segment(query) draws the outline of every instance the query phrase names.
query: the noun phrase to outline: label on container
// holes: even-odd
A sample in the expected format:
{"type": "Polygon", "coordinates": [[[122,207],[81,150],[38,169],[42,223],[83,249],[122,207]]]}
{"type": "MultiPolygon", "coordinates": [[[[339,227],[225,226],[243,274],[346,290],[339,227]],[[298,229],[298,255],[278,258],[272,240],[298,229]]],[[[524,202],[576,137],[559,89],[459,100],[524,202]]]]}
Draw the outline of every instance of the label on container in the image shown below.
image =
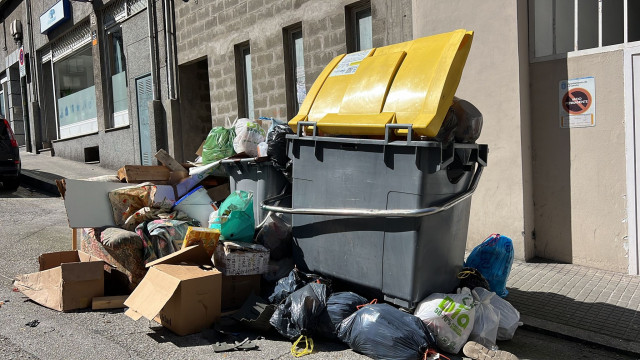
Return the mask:
{"type": "Polygon", "coordinates": [[[345,55],[345,56],[333,70],[329,77],[346,75],[351,75],[355,73],[361,62],[361,61],[371,53],[372,49],[367,49],[369,50],[365,50],[345,55]]]}

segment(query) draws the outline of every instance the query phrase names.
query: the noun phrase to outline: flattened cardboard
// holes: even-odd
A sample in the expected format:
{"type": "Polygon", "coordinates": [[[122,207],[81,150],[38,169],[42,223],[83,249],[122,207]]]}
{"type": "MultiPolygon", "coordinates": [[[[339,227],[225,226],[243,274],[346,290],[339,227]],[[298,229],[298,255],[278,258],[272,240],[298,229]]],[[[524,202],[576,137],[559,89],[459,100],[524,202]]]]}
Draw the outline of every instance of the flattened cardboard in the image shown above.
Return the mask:
{"type": "Polygon", "coordinates": [[[194,265],[158,264],[150,268],[143,280],[125,302],[125,306],[129,307],[125,314],[135,320],[143,316],[148,319],[157,321],[178,335],[186,335],[198,332],[210,326],[219,319],[221,311],[221,273],[215,269],[194,265]]]}
{"type": "Polygon", "coordinates": [[[79,251],[69,251],[65,252],[43,254],[39,258],[41,272],[19,275],[14,284],[21,292],[32,300],[42,305],[58,311],[67,311],[90,307],[93,297],[104,296],[104,262],[93,258],[87,254],[79,251]]]}
{"type": "Polygon", "coordinates": [[[230,276],[222,275],[222,288],[221,292],[222,296],[222,309],[235,309],[240,308],[249,296],[253,293],[257,295],[260,294],[261,279],[262,275],[244,275],[230,276]]]}

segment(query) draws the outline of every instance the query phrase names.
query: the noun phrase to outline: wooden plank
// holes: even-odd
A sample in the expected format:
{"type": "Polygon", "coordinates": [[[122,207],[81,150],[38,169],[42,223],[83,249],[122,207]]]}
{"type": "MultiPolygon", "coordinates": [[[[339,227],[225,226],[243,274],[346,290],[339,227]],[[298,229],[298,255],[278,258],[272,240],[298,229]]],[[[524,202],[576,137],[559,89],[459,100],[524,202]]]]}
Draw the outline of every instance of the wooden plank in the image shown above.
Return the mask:
{"type": "Polygon", "coordinates": [[[165,166],[152,166],[130,165],[126,165],[118,170],[118,177],[120,180],[125,179],[127,183],[159,182],[169,182],[171,175],[171,171],[165,166]]]}
{"type": "Polygon", "coordinates": [[[78,237],[77,232],[78,232],[77,228],[72,228],[72,250],[78,250],[77,243],[78,245],[78,237]]]}
{"type": "Polygon", "coordinates": [[[164,150],[160,149],[155,155],[156,158],[161,162],[168,168],[173,171],[182,172],[180,171],[185,171],[185,168],[173,158],[164,150]]]}
{"type": "Polygon", "coordinates": [[[92,310],[125,308],[124,303],[129,295],[119,295],[121,296],[116,296],[94,297],[92,300],[92,310]]]}

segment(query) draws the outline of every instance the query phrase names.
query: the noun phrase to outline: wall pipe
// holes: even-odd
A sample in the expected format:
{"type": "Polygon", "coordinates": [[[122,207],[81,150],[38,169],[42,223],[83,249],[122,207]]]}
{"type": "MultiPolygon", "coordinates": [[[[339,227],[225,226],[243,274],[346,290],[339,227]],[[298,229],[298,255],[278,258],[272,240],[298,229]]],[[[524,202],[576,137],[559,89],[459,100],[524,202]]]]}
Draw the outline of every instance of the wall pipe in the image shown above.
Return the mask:
{"type": "Polygon", "coordinates": [[[175,64],[176,62],[174,48],[175,41],[174,14],[174,5],[172,0],[163,0],[163,4],[165,27],[165,47],[167,63],[167,71],[168,93],[169,99],[173,100],[177,99],[176,88],[176,73],[175,64]]]}
{"type": "Polygon", "coordinates": [[[151,70],[152,88],[153,100],[155,101],[160,100],[159,68],[157,57],[157,41],[156,37],[155,14],[155,0],[147,0],[148,25],[149,29],[150,54],[151,58],[151,70]]]}

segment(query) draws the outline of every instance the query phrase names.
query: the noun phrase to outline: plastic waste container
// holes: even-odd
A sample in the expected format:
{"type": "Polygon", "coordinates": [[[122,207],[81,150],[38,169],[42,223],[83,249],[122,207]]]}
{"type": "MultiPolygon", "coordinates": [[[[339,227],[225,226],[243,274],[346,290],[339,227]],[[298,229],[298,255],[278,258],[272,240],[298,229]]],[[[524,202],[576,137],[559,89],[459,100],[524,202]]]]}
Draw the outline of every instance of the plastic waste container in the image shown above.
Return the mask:
{"type": "Polygon", "coordinates": [[[266,158],[246,158],[242,159],[230,159],[222,160],[221,163],[230,179],[230,191],[240,190],[252,192],[254,203],[254,213],[255,225],[257,226],[266,218],[268,211],[260,209],[260,203],[267,198],[280,194],[285,189],[289,182],[283,174],[274,167],[272,161],[266,158]]]}
{"type": "MultiPolygon", "coordinates": [[[[270,206],[271,199],[265,200],[265,209],[292,214],[294,245],[294,260],[303,270],[323,274],[360,286],[362,291],[375,296],[384,295],[384,299],[409,309],[433,292],[450,292],[458,282],[456,275],[463,266],[469,219],[471,196],[476,187],[486,161],[488,149],[486,145],[470,144],[452,144],[445,148],[438,142],[384,139],[378,140],[312,136],[302,136],[300,129],[297,136],[289,136],[289,153],[293,161],[293,181],[292,208],[270,206]]],[[[403,125],[388,125],[389,133],[403,125]]],[[[411,126],[406,126],[407,133],[412,134],[411,126]]]]}
{"type": "Polygon", "coordinates": [[[271,204],[282,197],[264,200],[263,209],[292,214],[295,263],[304,270],[324,274],[350,283],[368,293],[407,308],[412,308],[425,297],[434,292],[450,292],[457,283],[456,275],[462,267],[469,223],[470,199],[486,163],[488,149],[486,145],[443,143],[424,140],[437,134],[453,99],[469,51],[473,33],[465,30],[451,32],[336,57],[327,66],[313,84],[297,116],[288,123],[297,134],[287,136],[289,157],[293,160],[292,208],[271,204]]]}

